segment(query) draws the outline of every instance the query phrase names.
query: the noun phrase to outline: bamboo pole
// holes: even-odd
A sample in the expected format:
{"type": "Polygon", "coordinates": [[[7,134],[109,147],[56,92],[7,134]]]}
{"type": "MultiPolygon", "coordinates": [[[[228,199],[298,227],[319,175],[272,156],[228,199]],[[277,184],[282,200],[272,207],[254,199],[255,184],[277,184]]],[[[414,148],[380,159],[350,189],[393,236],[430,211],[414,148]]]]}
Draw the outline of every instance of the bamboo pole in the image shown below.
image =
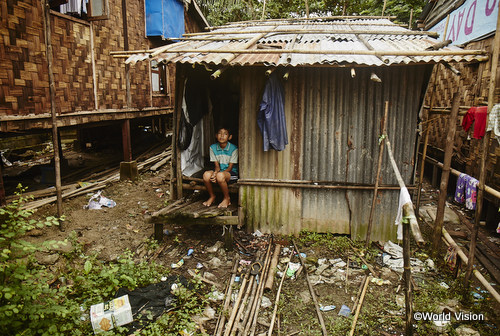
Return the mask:
{"type": "MultiPolygon", "coordinates": [[[[306,270],[304,272],[306,280],[312,299],[314,303],[319,322],[320,322],[322,333],[325,336],[327,335],[327,333],[323,317],[320,310],[315,292],[313,288],[306,270]]],[[[294,246],[296,252],[299,257],[300,261],[304,268],[306,267],[305,263],[296,244],[294,240],[292,240],[292,242],[294,246]]]]}
{"type": "MultiPolygon", "coordinates": [[[[380,179],[380,175],[382,163],[384,148],[384,141],[380,141],[379,148],[379,154],[378,158],[376,175],[375,182],[374,192],[370,211],[367,231],[365,247],[368,248],[370,243],[372,226],[373,222],[373,218],[377,196],[378,196],[378,191],[380,179]]],[[[386,122],[388,118],[388,113],[389,101],[385,101],[384,116],[381,122],[381,131],[382,129],[381,135],[386,134],[387,130],[386,129],[386,122]]]]}
{"type": "MultiPolygon", "coordinates": [[[[355,30],[351,29],[311,29],[307,30],[295,29],[274,29],[262,30],[251,30],[253,29],[228,31],[229,30],[192,33],[183,34],[184,37],[207,36],[234,34],[238,35],[245,34],[250,34],[273,33],[282,35],[283,34],[293,34],[297,33],[302,34],[348,34],[352,35],[361,34],[373,34],[374,30],[364,29],[359,29],[355,30]]],[[[422,31],[393,30],[395,31],[386,31],[377,34],[412,36],[419,35],[437,37],[437,33],[434,32],[422,31]]],[[[151,55],[153,57],[160,53],[171,48],[163,48],[165,49],[157,48],[151,55]]],[[[486,54],[483,50],[480,54],[486,54]]]]}
{"type": "MultiPolygon", "coordinates": [[[[443,235],[443,240],[448,246],[452,246],[456,250],[458,255],[467,266],[469,263],[469,259],[462,250],[456,243],[446,230],[445,228],[442,229],[443,235]]],[[[478,270],[474,268],[473,273],[477,279],[489,292],[500,304],[500,295],[490,284],[478,270]]]]}
{"type": "Polygon", "coordinates": [[[250,335],[255,328],[258,312],[263,291],[264,283],[263,279],[266,277],[270,262],[271,258],[271,249],[272,239],[269,243],[264,260],[264,266],[261,271],[261,275],[260,280],[261,280],[256,293],[254,302],[252,304],[249,315],[248,320],[244,328],[242,335],[247,336],[250,331],[250,335]]]}
{"type": "MultiPolygon", "coordinates": [[[[419,228],[413,208],[413,204],[410,208],[410,213],[408,218],[410,221],[410,227],[415,240],[419,245],[424,244],[425,242],[419,228]]],[[[398,168],[392,152],[391,147],[390,141],[388,139],[387,134],[385,139],[390,162],[399,184],[401,188],[405,188],[404,182],[398,168]]]]}
{"type": "MultiPolygon", "coordinates": [[[[487,131],[482,140],[482,152],[480,166],[480,173],[477,196],[474,226],[472,232],[469,250],[469,263],[466,270],[464,281],[467,286],[469,284],[474,262],[474,256],[476,248],[476,242],[479,229],[479,224],[481,217],[483,202],[483,197],[485,189],[486,171],[486,164],[489,154],[488,150],[491,136],[491,131],[487,131]]],[[[496,84],[498,65],[498,60],[500,52],[500,1],[498,7],[499,9],[497,19],[497,23],[492,56],[488,97],[488,110],[486,118],[486,125],[488,125],[489,118],[489,114],[494,105],[496,84]]]]}
{"type": "Polygon", "coordinates": [[[283,275],[278,288],[275,301],[275,305],[273,311],[270,326],[268,332],[268,336],[272,336],[273,329],[279,302],[280,295],[283,283],[285,278],[286,278],[286,274],[289,266],[288,262],[287,265],[284,270],[283,275]]]}
{"type": "MultiPolygon", "coordinates": [[[[238,181],[238,185],[268,186],[275,187],[288,187],[295,188],[318,189],[329,189],[352,190],[372,190],[375,188],[370,185],[321,185],[313,184],[291,183],[286,183],[277,181],[275,182],[269,182],[261,181],[263,182],[251,181],[244,180],[242,181],[238,181]]],[[[400,188],[397,186],[386,186],[388,185],[380,186],[379,184],[378,190],[397,190],[400,188]]]]}
{"type": "MultiPolygon", "coordinates": [[[[397,18],[397,16],[363,16],[351,15],[347,16],[343,15],[341,16],[328,16],[318,18],[324,20],[329,20],[344,19],[342,20],[351,19],[360,19],[358,20],[365,19],[363,20],[372,19],[387,19],[392,20],[397,18]]],[[[269,19],[265,21],[267,22],[288,21],[292,22],[297,21],[306,21],[310,19],[306,18],[294,18],[284,19],[269,19]]],[[[251,23],[261,23],[261,20],[248,20],[244,21],[239,21],[233,22],[230,26],[234,24],[251,23]]],[[[224,27],[226,26],[221,26],[224,27]]]]}
{"type": "MultiPolygon", "coordinates": [[[[499,199],[500,199],[500,191],[497,190],[487,185],[485,185],[485,192],[499,199]]],[[[443,168],[443,163],[431,158],[426,158],[426,160],[432,164],[437,166],[441,168],[443,168]]],[[[459,176],[463,173],[455,169],[451,168],[450,170],[452,174],[454,174],[455,176],[459,176]]]]}
{"type": "Polygon", "coordinates": [[[442,50],[430,51],[421,50],[417,51],[393,50],[382,51],[372,50],[350,50],[328,49],[324,50],[300,49],[209,49],[197,48],[195,49],[187,48],[185,49],[168,50],[163,53],[187,53],[204,54],[208,53],[215,54],[225,54],[229,53],[242,54],[281,54],[285,53],[296,54],[310,54],[315,55],[319,54],[324,55],[356,55],[379,56],[401,56],[416,57],[420,56],[424,57],[437,56],[484,56],[485,52],[481,50],[466,50],[446,51],[442,50]]]}
{"type": "Polygon", "coordinates": [[[444,163],[441,178],[440,188],[438,202],[433,234],[432,249],[433,255],[436,257],[439,251],[439,246],[442,228],[447,195],[447,190],[450,172],[456,128],[460,100],[461,97],[458,89],[453,95],[452,112],[448,121],[448,129],[445,148],[444,163]]]}
{"type": "MultiPolygon", "coordinates": [[[[49,80],[49,85],[51,112],[52,130],[52,134],[54,157],[55,181],[57,200],[57,211],[59,219],[63,214],[62,199],[61,178],[60,159],[59,140],[57,124],[56,106],[55,97],[55,81],[52,67],[53,57],[52,42],[50,16],[50,6],[47,0],[43,2],[44,10],[45,41],[46,43],[46,54],[48,66],[49,80]]],[[[61,231],[65,231],[64,222],[60,220],[59,227],[61,231]]]]}
{"type": "Polygon", "coordinates": [[[404,270],[405,292],[405,336],[413,336],[412,318],[413,320],[412,297],[412,279],[411,275],[410,252],[410,227],[408,218],[413,212],[413,208],[411,203],[407,203],[403,205],[403,218],[405,218],[403,221],[403,248],[404,270]]]}
{"type": "Polygon", "coordinates": [[[352,323],[351,328],[349,335],[349,336],[353,336],[355,331],[356,325],[359,315],[362,304],[364,300],[365,295],[368,287],[368,285],[371,279],[371,276],[367,276],[365,281],[362,292],[361,291],[360,301],[356,308],[356,310],[354,318],[352,323]]]}
{"type": "Polygon", "coordinates": [[[233,286],[236,275],[236,271],[238,266],[238,258],[235,258],[235,261],[233,266],[231,280],[230,280],[228,288],[226,292],[225,300],[223,308],[215,330],[216,330],[214,335],[216,336],[220,336],[223,330],[224,325],[226,316],[226,311],[228,310],[231,298],[232,292],[232,286],[233,286]]]}
{"type": "Polygon", "coordinates": [[[273,286],[276,269],[278,262],[279,257],[281,248],[281,244],[276,244],[272,260],[270,266],[269,275],[268,273],[267,279],[265,283],[264,289],[267,290],[271,290],[273,286]]]}

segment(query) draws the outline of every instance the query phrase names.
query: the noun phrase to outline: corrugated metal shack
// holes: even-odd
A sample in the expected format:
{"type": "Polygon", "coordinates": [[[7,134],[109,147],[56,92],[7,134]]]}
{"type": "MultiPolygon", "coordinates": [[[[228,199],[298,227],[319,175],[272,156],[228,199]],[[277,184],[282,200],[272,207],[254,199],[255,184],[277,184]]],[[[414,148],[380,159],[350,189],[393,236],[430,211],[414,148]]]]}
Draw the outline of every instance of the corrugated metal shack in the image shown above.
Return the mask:
{"type": "MultiPolygon", "coordinates": [[[[365,237],[375,181],[381,119],[385,101],[389,101],[388,133],[406,185],[413,184],[414,155],[418,114],[433,65],[440,62],[474,61],[481,58],[479,51],[464,51],[453,46],[434,51],[425,50],[438,42],[432,33],[407,30],[393,23],[386,18],[350,17],[242,22],[214,28],[206,33],[186,34],[182,41],[173,46],[131,56],[126,62],[132,63],[151,58],[162,62],[178,64],[178,75],[175,120],[175,135],[178,139],[183,98],[184,78],[197,80],[210,88],[209,121],[203,120],[202,124],[207,134],[214,134],[213,126],[222,117],[238,125],[235,142],[239,147],[239,221],[250,230],[288,234],[295,234],[304,229],[315,231],[349,234],[357,240],[365,237]],[[283,151],[263,151],[263,139],[257,124],[257,116],[268,70],[278,73],[284,84],[286,121],[289,143],[283,151]],[[220,102],[233,99],[233,103],[225,105],[220,102]],[[217,95],[213,91],[226,93],[217,95]]],[[[389,162],[385,159],[382,167],[381,184],[371,236],[373,240],[396,239],[396,229],[394,222],[398,206],[399,189],[389,162]]],[[[178,146],[173,149],[177,157],[172,166],[172,185],[175,196],[180,197],[190,179],[183,176],[178,146]]],[[[215,141],[209,135],[206,146],[215,141]]]]}

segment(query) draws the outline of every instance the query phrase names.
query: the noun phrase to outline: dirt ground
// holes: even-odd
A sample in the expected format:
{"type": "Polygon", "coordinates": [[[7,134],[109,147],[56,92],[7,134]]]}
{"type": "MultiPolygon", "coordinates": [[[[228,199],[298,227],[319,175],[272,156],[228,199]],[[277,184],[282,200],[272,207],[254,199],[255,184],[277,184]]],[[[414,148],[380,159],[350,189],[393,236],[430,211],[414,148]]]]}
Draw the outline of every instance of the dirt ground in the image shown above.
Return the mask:
{"type": "MultiPolygon", "coordinates": [[[[97,253],[99,260],[114,261],[127,250],[134,252],[137,259],[149,260],[169,266],[183,259],[184,263],[181,267],[172,269],[172,273],[191,277],[187,270],[194,270],[202,264],[201,271],[205,278],[220,285],[218,290],[223,291],[231,276],[231,269],[235,258],[254,261],[256,249],[265,249],[265,243],[245,231],[235,231],[238,243],[227,249],[222,247],[224,228],[219,226],[185,226],[180,223],[168,223],[164,227],[166,233],[163,240],[152,249],[153,226],[149,221],[150,214],[166,206],[169,198],[168,191],[169,166],[164,166],[159,171],[142,173],[137,182],[121,181],[103,189],[103,195],[117,203],[115,207],[96,210],[84,209],[92,193],[64,201],[65,231],[55,227],[32,231],[30,235],[32,240],[64,240],[72,237],[82,244],[86,253],[97,253]],[[195,250],[191,258],[184,258],[189,248],[195,250]]],[[[350,328],[352,320],[339,315],[342,304],[351,307],[358,296],[366,271],[362,266],[363,262],[357,253],[340,238],[340,243],[325,244],[319,234],[297,239],[300,250],[306,254],[309,275],[312,280],[319,304],[326,306],[334,305],[335,309],[322,312],[329,335],[345,335],[350,328]],[[335,268],[331,261],[339,258],[347,265],[335,268]],[[319,272],[321,258],[329,265],[319,272]]],[[[401,298],[404,293],[401,287],[401,275],[377,263],[377,256],[383,252],[375,250],[364,257],[377,269],[377,275],[385,284],[370,283],[360,317],[361,324],[355,335],[404,335],[404,308],[401,304],[401,298]]],[[[295,280],[285,280],[277,313],[276,328],[280,335],[321,335],[321,329],[316,316],[316,311],[303,274],[295,280]]],[[[427,283],[450,282],[450,272],[429,271],[415,275],[415,283],[420,294],[425,296],[427,283]]],[[[264,294],[273,304],[262,310],[257,328],[257,335],[266,332],[270,322],[279,280],[277,277],[272,291],[264,294]]],[[[489,312],[487,326],[481,330],[481,335],[496,335],[498,314],[489,312]]],[[[55,272],[59,269],[57,258],[49,253],[38,258],[55,272]]],[[[416,334],[455,335],[460,334],[436,328],[420,329],[416,328],[416,334]]],[[[56,214],[55,204],[38,209],[35,216],[40,217],[56,214]]],[[[213,335],[217,319],[205,321],[200,327],[213,335]]],[[[464,308],[459,303],[446,301],[443,290],[443,301],[436,304],[443,306],[451,306],[461,312],[464,308]]],[[[291,246],[290,237],[275,237],[285,246],[291,246]]],[[[414,248],[412,252],[426,259],[428,251],[414,248]]],[[[283,252],[279,268],[283,271],[286,264],[287,252],[283,252]]],[[[222,305],[220,301],[211,304],[216,308],[222,305]]],[[[454,324],[454,331],[464,323],[454,324]]],[[[427,196],[428,201],[433,202],[432,196],[427,196]]],[[[296,256],[293,261],[298,262],[296,256]]]]}

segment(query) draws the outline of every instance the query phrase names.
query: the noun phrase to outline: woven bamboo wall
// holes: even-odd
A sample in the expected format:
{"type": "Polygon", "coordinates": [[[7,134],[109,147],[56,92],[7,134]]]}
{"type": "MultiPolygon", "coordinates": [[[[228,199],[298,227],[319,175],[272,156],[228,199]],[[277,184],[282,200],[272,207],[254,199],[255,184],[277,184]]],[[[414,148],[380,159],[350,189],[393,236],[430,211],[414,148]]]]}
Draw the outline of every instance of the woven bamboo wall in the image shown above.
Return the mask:
{"type": "MultiPolygon", "coordinates": [[[[479,178],[479,165],[481,154],[481,140],[473,139],[471,129],[468,135],[461,127],[462,119],[466,112],[468,107],[473,106],[486,105],[487,101],[491,68],[491,61],[472,64],[453,64],[461,73],[460,79],[441,64],[436,66],[430,81],[430,86],[425,99],[425,105],[430,106],[433,100],[432,107],[440,107],[451,108],[453,92],[460,87],[461,101],[460,117],[456,126],[455,149],[453,159],[455,163],[466,167],[464,173],[479,178]]],[[[496,140],[492,140],[489,147],[489,157],[487,163],[487,170],[486,183],[496,189],[500,189],[500,146],[496,140]]],[[[433,120],[430,127],[429,144],[443,150],[445,147],[448,115],[432,114],[428,117],[433,120]]],[[[468,44],[465,49],[479,49],[491,51],[493,37],[468,44]]],[[[495,94],[495,103],[500,103],[500,89],[499,85],[500,79],[497,74],[497,82],[495,94]]]]}
{"type": "Polygon", "coordinates": [[[0,115],[30,114],[39,113],[48,108],[48,85],[47,64],[45,58],[45,48],[42,13],[40,1],[34,0],[9,0],[0,2],[0,60],[0,115]]]}
{"type": "MultiPolygon", "coordinates": [[[[95,109],[94,88],[91,55],[91,32],[93,30],[98,109],[120,109],[126,107],[126,92],[125,67],[123,59],[111,57],[110,51],[124,50],[122,7],[122,0],[109,0],[110,12],[109,19],[89,22],[53,12],[51,17],[53,56],[53,67],[56,91],[56,112],[63,114],[78,111],[87,111],[95,109]]],[[[48,72],[41,0],[7,0],[0,3],[0,116],[21,116],[50,113],[48,72]]],[[[141,62],[130,68],[130,76],[132,108],[140,108],[152,106],[166,107],[171,104],[169,97],[157,97],[151,100],[148,62],[141,62]]],[[[144,1],[126,0],[129,50],[149,49],[149,40],[145,37],[144,14],[144,1]]]]}

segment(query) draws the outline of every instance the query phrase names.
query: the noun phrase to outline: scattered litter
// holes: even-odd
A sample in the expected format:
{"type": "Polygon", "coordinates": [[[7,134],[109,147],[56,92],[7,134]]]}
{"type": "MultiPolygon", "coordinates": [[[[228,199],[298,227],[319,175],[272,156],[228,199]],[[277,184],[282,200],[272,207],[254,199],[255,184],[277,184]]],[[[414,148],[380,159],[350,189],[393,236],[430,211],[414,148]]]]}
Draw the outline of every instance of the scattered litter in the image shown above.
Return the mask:
{"type": "Polygon", "coordinates": [[[4,153],[3,151],[0,151],[0,154],[2,162],[6,165],[5,166],[9,167],[12,166],[12,163],[5,158],[4,153]]]}
{"type": "Polygon", "coordinates": [[[283,249],[282,247],[281,254],[285,254],[285,255],[289,254],[290,249],[288,247],[284,247],[283,249]]]}
{"type": "Polygon", "coordinates": [[[334,265],[338,263],[344,261],[340,258],[335,258],[337,259],[330,259],[329,261],[331,265],[334,265]]]}
{"type": "Polygon", "coordinates": [[[330,266],[327,264],[320,264],[320,266],[316,269],[315,274],[320,275],[330,266]]]}
{"type": "Polygon", "coordinates": [[[190,250],[189,248],[186,256],[190,257],[194,251],[194,249],[190,248],[190,250]]]}
{"type": "Polygon", "coordinates": [[[286,258],[281,258],[279,262],[283,264],[288,263],[290,262],[290,258],[288,257],[284,257],[286,258]]]}
{"type": "Polygon", "coordinates": [[[214,309],[209,306],[207,306],[204,311],[203,313],[207,318],[212,319],[215,317],[215,313],[216,313],[214,309]]]}
{"type": "Polygon", "coordinates": [[[451,287],[449,285],[444,282],[439,283],[440,286],[446,289],[448,289],[451,287]]]}
{"type": "Polygon", "coordinates": [[[318,260],[318,265],[322,265],[327,263],[327,259],[325,258],[321,258],[319,259],[318,260]]]}
{"type": "Polygon", "coordinates": [[[240,280],[240,276],[235,276],[234,280],[235,282],[239,282],[240,280]]]}
{"type": "Polygon", "coordinates": [[[302,258],[306,258],[307,257],[306,253],[301,252],[300,255],[302,258]]]}
{"type": "Polygon", "coordinates": [[[85,209],[92,209],[90,210],[96,209],[100,209],[104,206],[110,208],[116,206],[116,202],[103,196],[101,196],[102,191],[100,190],[95,194],[91,197],[88,203],[84,208],[85,209]]]}
{"type": "Polygon", "coordinates": [[[224,293],[222,293],[218,291],[214,291],[210,293],[209,292],[208,299],[211,301],[221,301],[223,300],[225,296],[224,293]]]}
{"type": "Polygon", "coordinates": [[[341,260],[341,261],[334,264],[333,267],[340,268],[344,268],[347,264],[347,263],[341,260]]]}
{"type": "Polygon", "coordinates": [[[222,245],[223,244],[222,241],[218,241],[211,247],[207,248],[206,252],[207,251],[209,253],[216,253],[222,245]]]}
{"type": "Polygon", "coordinates": [[[215,269],[219,268],[222,264],[222,262],[219,258],[215,257],[208,262],[210,268],[215,269]]]}
{"type": "Polygon", "coordinates": [[[339,311],[338,315],[340,316],[349,317],[351,313],[351,309],[347,306],[346,305],[342,305],[341,309],[339,311]]]}
{"type": "Polygon", "coordinates": [[[167,230],[169,229],[164,229],[163,233],[165,234],[163,235],[167,235],[167,236],[171,234],[171,231],[167,230]]]}
{"type": "Polygon", "coordinates": [[[262,298],[261,307],[264,308],[264,309],[272,306],[271,300],[265,296],[262,296],[262,298]]]}
{"type": "Polygon", "coordinates": [[[390,284],[392,283],[388,280],[384,280],[379,278],[373,278],[372,277],[371,282],[376,284],[380,286],[383,285],[390,284]]]}
{"type": "Polygon", "coordinates": [[[263,235],[263,233],[258,230],[256,230],[253,234],[253,236],[258,237],[262,237],[263,235]]]}
{"type": "Polygon", "coordinates": [[[243,266],[247,266],[251,264],[253,262],[250,260],[242,260],[244,259],[240,260],[239,264],[243,266]]]}
{"type": "Polygon", "coordinates": [[[402,247],[398,245],[393,243],[389,240],[384,245],[384,251],[388,253],[397,259],[402,258],[403,258],[403,249],[402,247]]]}
{"type": "Polygon", "coordinates": [[[396,304],[400,307],[404,308],[405,306],[405,297],[402,295],[396,295],[396,304]]]}
{"type": "Polygon", "coordinates": [[[480,333],[477,331],[467,326],[463,325],[462,325],[455,329],[456,334],[459,336],[480,336],[480,333]]]}
{"type": "Polygon", "coordinates": [[[479,300],[481,300],[485,298],[480,294],[476,292],[472,292],[472,294],[474,298],[474,299],[479,300]]]}
{"type": "Polygon", "coordinates": [[[330,305],[324,306],[320,305],[319,309],[324,312],[333,310],[337,307],[334,305],[330,305]]]}
{"type": "Polygon", "coordinates": [[[91,306],[90,313],[91,321],[94,333],[98,333],[110,330],[115,327],[127,324],[133,321],[132,313],[128,295],[125,295],[105,303],[101,303],[91,306]]]}
{"type": "Polygon", "coordinates": [[[179,262],[175,263],[173,263],[171,264],[171,268],[175,269],[176,268],[180,268],[184,263],[184,259],[183,259],[179,260],[179,262]]]}
{"type": "Polygon", "coordinates": [[[196,266],[197,269],[200,269],[204,267],[202,263],[198,262],[196,266]]]}
{"type": "Polygon", "coordinates": [[[294,278],[295,273],[300,267],[301,265],[302,264],[298,263],[289,262],[287,272],[286,271],[287,276],[294,278]]]}
{"type": "Polygon", "coordinates": [[[180,336],[190,336],[194,335],[194,331],[188,331],[187,329],[183,329],[183,330],[179,332],[180,336]]]}
{"type": "Polygon", "coordinates": [[[435,264],[433,260],[431,259],[427,259],[426,261],[425,259],[425,264],[428,269],[434,271],[435,271],[435,264]]]}
{"type": "Polygon", "coordinates": [[[93,184],[94,183],[88,182],[78,182],[78,184],[80,187],[81,188],[87,187],[93,184]]]}

